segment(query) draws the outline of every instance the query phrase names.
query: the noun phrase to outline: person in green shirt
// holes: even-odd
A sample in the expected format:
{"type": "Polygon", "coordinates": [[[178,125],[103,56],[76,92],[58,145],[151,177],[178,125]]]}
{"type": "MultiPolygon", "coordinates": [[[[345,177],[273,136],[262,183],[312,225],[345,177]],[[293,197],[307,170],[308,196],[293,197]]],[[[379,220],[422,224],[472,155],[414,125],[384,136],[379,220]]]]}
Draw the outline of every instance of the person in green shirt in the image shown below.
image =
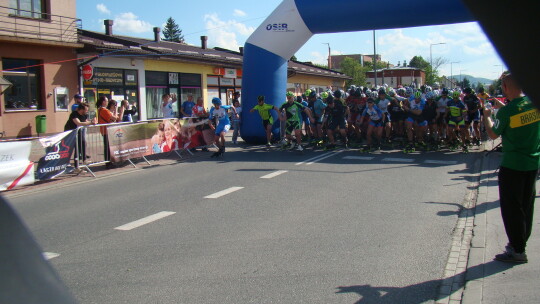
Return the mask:
{"type": "Polygon", "coordinates": [[[290,90],[286,94],[287,101],[280,107],[280,119],[286,122],[286,126],[285,130],[286,136],[290,144],[290,149],[293,149],[295,146],[292,136],[294,133],[296,141],[296,146],[298,151],[303,151],[303,148],[301,144],[302,136],[301,128],[302,126],[302,120],[301,113],[304,112],[309,117],[310,121],[314,121],[312,114],[309,108],[295,101],[294,94],[290,90]]]}
{"type": "Polygon", "coordinates": [[[266,146],[270,148],[271,142],[271,138],[272,134],[271,133],[273,122],[273,118],[270,112],[273,109],[279,113],[279,109],[275,106],[265,103],[265,96],[261,95],[262,96],[258,96],[258,104],[251,109],[250,112],[251,113],[257,110],[262,119],[263,126],[266,132],[267,142],[266,146]]]}
{"type": "Polygon", "coordinates": [[[509,242],[504,253],[495,256],[495,260],[516,263],[524,263],[528,261],[525,249],[532,230],[534,204],[536,192],[535,186],[540,162],[540,112],[533,105],[529,98],[523,95],[521,88],[511,74],[502,75],[501,86],[507,98],[510,102],[499,109],[493,122],[490,107],[484,109],[484,122],[487,133],[492,140],[501,136],[502,140],[503,154],[498,176],[501,214],[509,242]]]}

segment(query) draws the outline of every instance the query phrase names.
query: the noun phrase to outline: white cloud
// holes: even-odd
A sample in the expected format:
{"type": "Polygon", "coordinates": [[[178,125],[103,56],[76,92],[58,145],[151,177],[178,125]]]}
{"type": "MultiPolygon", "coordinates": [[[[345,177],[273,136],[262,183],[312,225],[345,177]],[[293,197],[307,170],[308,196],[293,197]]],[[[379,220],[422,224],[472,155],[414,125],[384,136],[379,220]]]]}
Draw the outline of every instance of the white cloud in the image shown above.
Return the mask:
{"type": "Polygon", "coordinates": [[[113,27],[114,31],[125,33],[139,33],[152,32],[153,26],[149,23],[145,21],[139,19],[139,17],[130,12],[126,13],[123,13],[115,17],[113,27]]]}
{"type": "Polygon", "coordinates": [[[328,55],[326,54],[321,54],[320,52],[314,51],[310,53],[311,58],[308,60],[311,61],[311,62],[316,64],[327,65],[328,63],[328,55]]]}
{"type": "Polygon", "coordinates": [[[99,12],[103,14],[110,15],[111,13],[109,9],[108,11],[108,8],[103,4],[97,4],[97,6],[96,7],[99,12]]]}
{"type": "Polygon", "coordinates": [[[238,17],[245,17],[247,15],[244,11],[237,9],[235,9],[233,13],[233,16],[238,17]]]}
{"type": "Polygon", "coordinates": [[[208,14],[204,16],[205,26],[208,32],[209,39],[208,41],[209,47],[220,47],[232,50],[237,50],[244,43],[248,36],[254,32],[255,28],[246,26],[246,25],[235,20],[222,21],[216,13],[212,14],[208,14]]]}

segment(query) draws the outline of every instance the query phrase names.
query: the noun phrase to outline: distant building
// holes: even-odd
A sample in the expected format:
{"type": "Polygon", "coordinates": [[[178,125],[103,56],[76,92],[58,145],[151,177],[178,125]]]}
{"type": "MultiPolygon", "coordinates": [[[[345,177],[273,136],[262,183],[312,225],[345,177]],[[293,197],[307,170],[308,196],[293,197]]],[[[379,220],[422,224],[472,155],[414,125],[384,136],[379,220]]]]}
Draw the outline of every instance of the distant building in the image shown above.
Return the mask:
{"type": "Polygon", "coordinates": [[[418,88],[425,83],[425,72],[419,68],[409,67],[393,67],[385,69],[380,69],[375,72],[374,71],[370,71],[366,73],[366,81],[368,86],[372,86],[386,84],[391,87],[397,87],[400,85],[405,86],[409,86],[411,85],[418,88]],[[374,80],[376,75],[376,81],[374,80]]]}
{"type": "MultiPolygon", "coordinates": [[[[334,70],[340,70],[341,68],[341,64],[346,57],[352,58],[353,59],[357,61],[361,64],[364,65],[365,62],[373,62],[373,55],[353,54],[349,54],[347,55],[331,55],[331,68],[334,70]]],[[[380,55],[376,55],[377,59],[377,61],[381,61],[381,57],[380,55]]]]}

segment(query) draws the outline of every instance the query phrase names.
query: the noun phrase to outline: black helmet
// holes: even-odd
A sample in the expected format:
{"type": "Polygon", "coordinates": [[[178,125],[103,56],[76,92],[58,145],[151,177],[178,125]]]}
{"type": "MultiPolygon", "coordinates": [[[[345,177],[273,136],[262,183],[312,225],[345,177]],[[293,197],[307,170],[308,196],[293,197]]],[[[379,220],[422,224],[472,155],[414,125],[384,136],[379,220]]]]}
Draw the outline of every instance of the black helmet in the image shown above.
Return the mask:
{"type": "Polygon", "coordinates": [[[384,88],[380,88],[378,91],[379,96],[381,94],[386,94],[386,92],[384,88]]]}
{"type": "Polygon", "coordinates": [[[337,89],[339,90],[335,90],[333,95],[334,95],[335,98],[340,98],[342,97],[342,93],[341,90],[337,89]]]}
{"type": "Polygon", "coordinates": [[[356,97],[360,97],[362,93],[362,92],[361,88],[357,88],[354,93],[355,98],[356,97]]]}
{"type": "Polygon", "coordinates": [[[443,88],[441,94],[442,95],[448,95],[449,93],[448,89],[447,88],[443,88]]]}
{"type": "Polygon", "coordinates": [[[470,87],[466,87],[463,91],[463,93],[470,94],[472,93],[472,89],[470,87]]]}
{"type": "MultiPolygon", "coordinates": [[[[297,96],[296,98],[296,102],[301,103],[302,103],[303,100],[301,96],[297,96]]],[[[311,97],[311,94],[310,95],[311,97]]]]}
{"type": "Polygon", "coordinates": [[[334,97],[331,95],[330,95],[326,98],[326,102],[327,104],[334,103],[334,97]]]}
{"type": "Polygon", "coordinates": [[[258,101],[264,101],[265,100],[265,96],[264,95],[260,95],[257,97],[258,101]]]}
{"type": "Polygon", "coordinates": [[[310,92],[308,97],[311,98],[315,98],[317,97],[317,93],[316,91],[312,91],[310,92]]]}

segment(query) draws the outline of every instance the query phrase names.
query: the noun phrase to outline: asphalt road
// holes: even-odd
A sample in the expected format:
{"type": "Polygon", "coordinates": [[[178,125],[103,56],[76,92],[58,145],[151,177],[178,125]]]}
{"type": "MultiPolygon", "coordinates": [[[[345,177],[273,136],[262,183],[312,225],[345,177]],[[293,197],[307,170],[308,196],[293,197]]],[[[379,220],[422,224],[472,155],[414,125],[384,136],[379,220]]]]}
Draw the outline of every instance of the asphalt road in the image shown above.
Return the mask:
{"type": "Polygon", "coordinates": [[[435,298],[452,243],[452,233],[479,153],[439,153],[405,154],[398,152],[360,154],[356,151],[311,152],[269,151],[256,148],[229,150],[223,159],[215,160],[205,156],[195,160],[122,173],[60,188],[34,192],[9,199],[46,252],[59,254],[50,260],[80,303],[423,303],[435,298]],[[206,197],[227,189],[232,192],[216,198],[206,197]]]}

